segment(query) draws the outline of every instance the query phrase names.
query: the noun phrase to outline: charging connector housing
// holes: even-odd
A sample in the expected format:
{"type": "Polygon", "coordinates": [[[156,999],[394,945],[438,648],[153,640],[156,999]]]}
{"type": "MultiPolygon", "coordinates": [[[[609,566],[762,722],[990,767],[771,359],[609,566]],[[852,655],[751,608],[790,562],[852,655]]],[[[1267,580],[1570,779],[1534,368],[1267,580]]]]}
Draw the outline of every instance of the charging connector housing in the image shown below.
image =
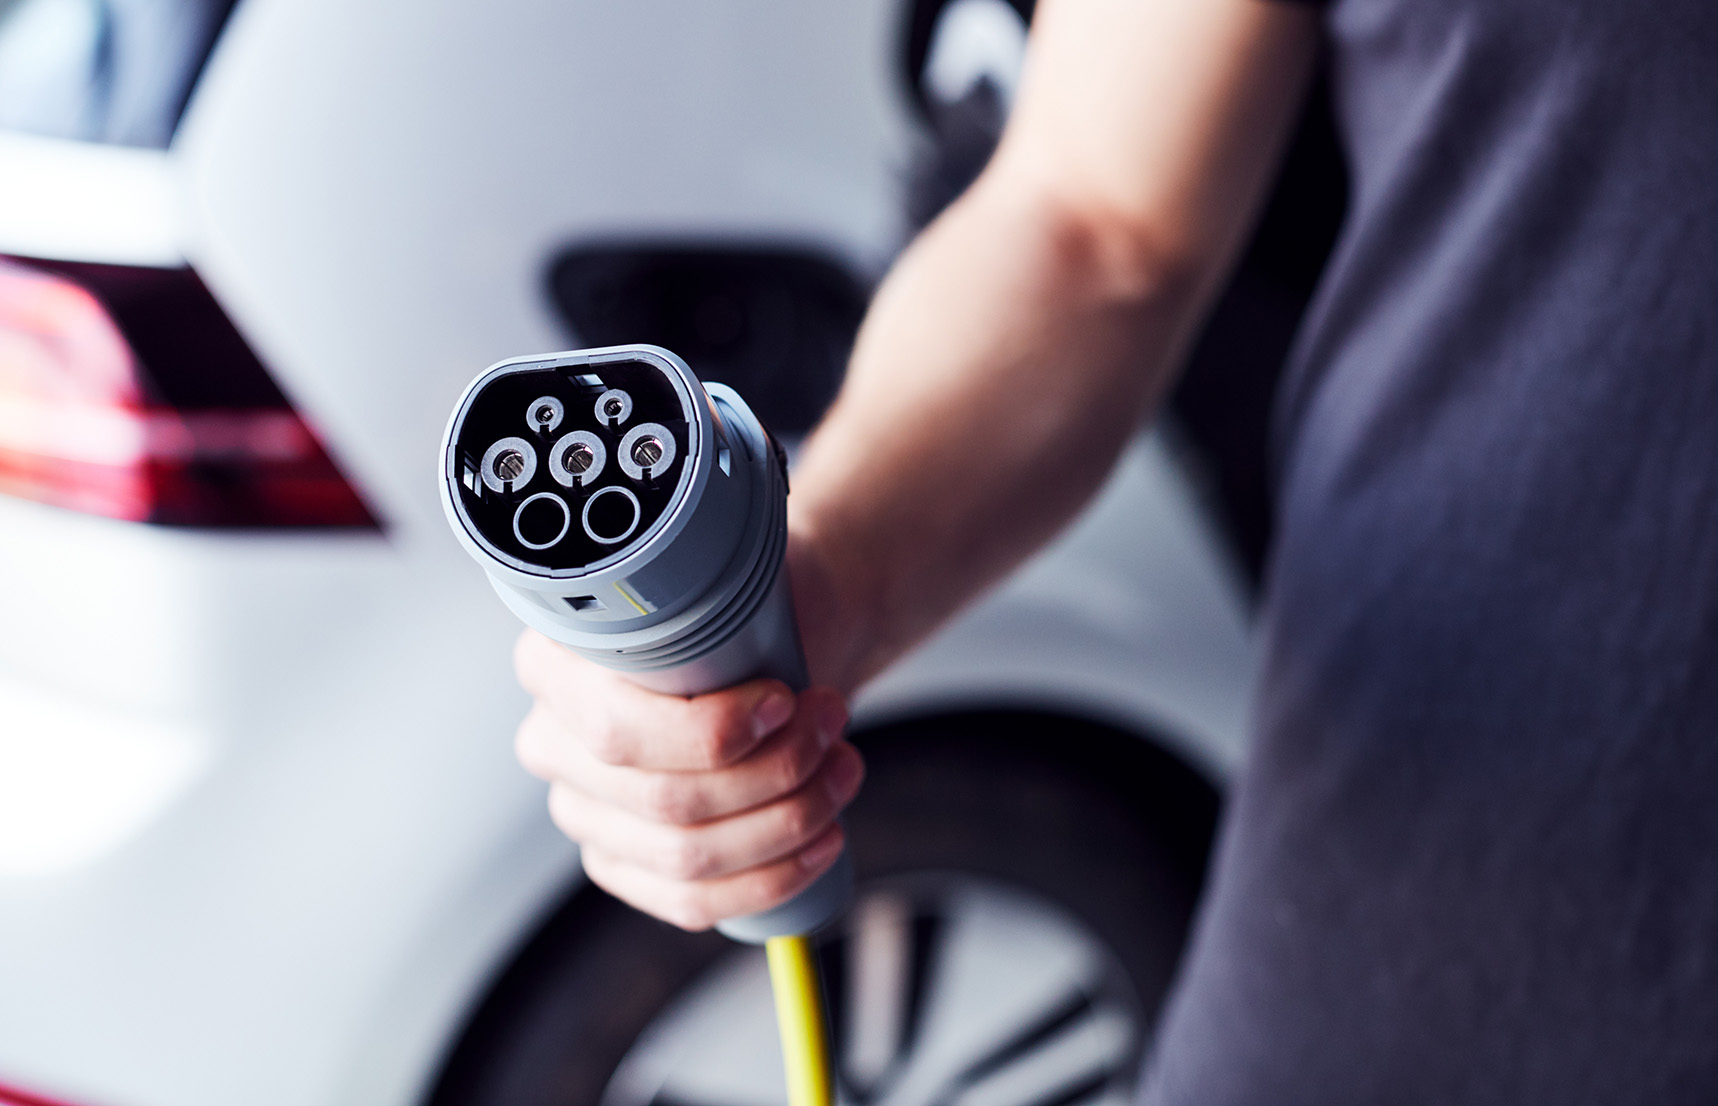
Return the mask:
{"type": "MultiPolygon", "coordinates": [[[[745,402],[728,387],[700,383],[683,360],[659,346],[628,345],[512,359],[493,365],[468,386],[452,414],[443,443],[440,482],[444,510],[460,542],[485,569],[500,598],[528,624],[575,652],[657,691],[686,695],[703,693],[756,677],[774,677],[799,690],[808,682],[785,571],[787,473],[782,453],[745,402]]],[[[722,932],[748,942],[811,931],[832,918],[844,904],[851,877],[845,853],[835,868],[791,902],[766,913],[723,922],[722,932]]]]}

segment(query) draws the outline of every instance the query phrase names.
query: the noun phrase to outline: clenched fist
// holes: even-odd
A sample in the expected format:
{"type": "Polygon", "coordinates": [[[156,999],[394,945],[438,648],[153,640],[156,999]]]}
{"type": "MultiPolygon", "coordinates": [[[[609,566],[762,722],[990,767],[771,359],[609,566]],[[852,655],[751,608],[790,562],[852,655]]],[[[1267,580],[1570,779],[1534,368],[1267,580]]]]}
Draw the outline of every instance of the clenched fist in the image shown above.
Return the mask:
{"type": "Polygon", "coordinates": [[[836,815],[855,797],[864,774],[859,752],[841,736],[848,717],[842,697],[830,688],[813,688],[796,696],[781,682],[762,679],[689,699],[652,692],[571,653],[535,631],[525,631],[514,652],[518,679],[536,702],[517,732],[516,751],[526,769],[550,783],[549,807],[556,824],[580,845],[585,871],[596,884],[639,909],[689,930],[705,929],[724,919],[768,909],[794,896],[834,863],[844,843],[836,815]]]}

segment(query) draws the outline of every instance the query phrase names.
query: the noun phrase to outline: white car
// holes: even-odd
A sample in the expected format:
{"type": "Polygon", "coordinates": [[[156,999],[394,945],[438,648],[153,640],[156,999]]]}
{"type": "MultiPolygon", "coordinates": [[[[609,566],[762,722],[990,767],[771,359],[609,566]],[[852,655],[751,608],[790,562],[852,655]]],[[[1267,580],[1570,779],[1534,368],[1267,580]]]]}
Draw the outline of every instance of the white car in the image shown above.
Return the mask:
{"type": "MultiPolygon", "coordinates": [[[[86,1106],[769,1105],[783,1092],[757,953],[659,925],[590,890],[510,744],[525,703],[509,672],[516,623],[448,532],[434,483],[438,436],[461,386],[500,357],[611,342],[658,341],[739,390],[791,441],[828,401],[867,292],[921,218],[970,176],[973,134],[993,133],[1018,71],[1025,24],[1002,0],[559,0],[244,0],[72,0],[0,1],[0,1028],[0,1103],[86,1106]]],[[[998,590],[863,693],[854,724],[872,774],[848,824],[861,880],[855,910],[823,942],[846,1103],[900,1106],[1061,1106],[1125,1102],[1192,911],[1221,781],[1241,757],[1250,657],[1242,576],[1160,432],[1143,431],[1079,524],[998,590]]]]}

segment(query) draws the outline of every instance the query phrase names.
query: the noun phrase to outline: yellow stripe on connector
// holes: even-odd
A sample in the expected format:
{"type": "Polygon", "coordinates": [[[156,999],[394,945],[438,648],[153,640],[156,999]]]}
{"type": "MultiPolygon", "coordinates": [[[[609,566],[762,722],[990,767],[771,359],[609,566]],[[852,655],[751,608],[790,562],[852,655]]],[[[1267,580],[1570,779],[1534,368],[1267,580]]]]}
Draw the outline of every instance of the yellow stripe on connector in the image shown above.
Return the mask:
{"type": "Polygon", "coordinates": [[[630,590],[624,587],[617,581],[614,585],[616,591],[642,616],[651,613],[630,590]]]}
{"type": "Polygon", "coordinates": [[[766,949],[783,1055],[789,1106],[833,1106],[834,1099],[821,986],[809,939],[805,935],[768,938],[766,949]]]}

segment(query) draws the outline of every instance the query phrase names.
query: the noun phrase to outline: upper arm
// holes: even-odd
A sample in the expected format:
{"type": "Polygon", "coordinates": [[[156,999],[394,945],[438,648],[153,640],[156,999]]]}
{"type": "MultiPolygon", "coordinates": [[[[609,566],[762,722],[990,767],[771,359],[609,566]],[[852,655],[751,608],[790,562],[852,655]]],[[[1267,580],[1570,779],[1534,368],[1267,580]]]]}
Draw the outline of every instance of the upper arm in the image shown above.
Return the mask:
{"type": "Polygon", "coordinates": [[[1223,270],[1244,239],[1299,109],[1318,49],[1318,14],[1307,7],[1268,0],[1041,0],[1034,22],[1026,72],[1011,122],[981,186],[1025,197],[1099,232],[1130,263],[1186,268],[1207,276],[1223,270]]]}

